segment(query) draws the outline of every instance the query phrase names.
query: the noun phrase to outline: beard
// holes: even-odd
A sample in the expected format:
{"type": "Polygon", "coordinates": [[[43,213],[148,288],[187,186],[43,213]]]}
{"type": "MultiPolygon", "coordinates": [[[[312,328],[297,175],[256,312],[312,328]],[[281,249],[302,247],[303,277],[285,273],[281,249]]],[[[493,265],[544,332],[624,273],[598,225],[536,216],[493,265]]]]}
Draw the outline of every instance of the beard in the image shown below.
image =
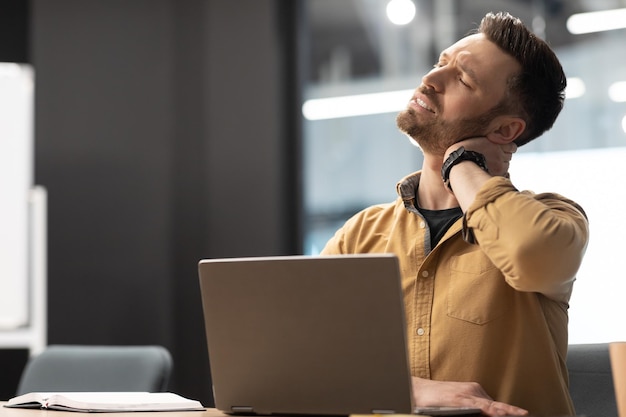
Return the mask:
{"type": "Polygon", "coordinates": [[[471,119],[462,119],[451,122],[442,120],[437,118],[433,118],[421,124],[416,117],[416,111],[409,107],[398,114],[396,121],[398,128],[410,138],[412,142],[422,149],[423,152],[436,155],[444,155],[446,150],[453,144],[472,137],[485,136],[487,127],[494,117],[502,113],[502,105],[496,105],[495,107],[481,115],[471,119]]]}

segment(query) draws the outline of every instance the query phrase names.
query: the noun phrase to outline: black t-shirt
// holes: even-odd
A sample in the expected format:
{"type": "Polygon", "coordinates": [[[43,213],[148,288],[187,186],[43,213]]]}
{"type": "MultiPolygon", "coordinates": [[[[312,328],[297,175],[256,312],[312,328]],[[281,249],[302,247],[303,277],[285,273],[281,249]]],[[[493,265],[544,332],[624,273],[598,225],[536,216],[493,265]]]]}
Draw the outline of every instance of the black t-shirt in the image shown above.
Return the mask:
{"type": "Polygon", "coordinates": [[[463,215],[461,208],[459,207],[441,210],[429,210],[418,207],[418,211],[423,215],[427,222],[430,229],[431,243],[431,248],[434,248],[439,241],[444,235],[452,224],[463,215]]]}

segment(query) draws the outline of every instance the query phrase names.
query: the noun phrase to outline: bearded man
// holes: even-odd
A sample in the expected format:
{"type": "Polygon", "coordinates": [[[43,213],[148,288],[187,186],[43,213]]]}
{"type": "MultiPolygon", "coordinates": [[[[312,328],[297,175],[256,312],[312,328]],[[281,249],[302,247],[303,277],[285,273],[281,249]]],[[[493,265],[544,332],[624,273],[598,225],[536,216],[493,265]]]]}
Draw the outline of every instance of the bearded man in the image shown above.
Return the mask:
{"type": "Polygon", "coordinates": [[[486,415],[531,415],[542,416],[573,415],[574,411],[568,388],[568,373],[566,369],[568,308],[574,281],[588,243],[588,222],[582,207],[555,192],[538,194],[517,190],[508,177],[509,162],[517,149],[551,128],[563,105],[566,77],[556,56],[549,46],[508,13],[486,14],[477,31],[444,50],[434,68],[425,75],[407,106],[397,117],[398,128],[422,149],[424,157],[422,169],[397,183],[398,199],[392,203],[370,207],[350,218],[327,244],[322,254],[393,253],[399,257],[406,310],[408,351],[413,381],[413,395],[417,406],[451,405],[477,407],[486,415]]]}

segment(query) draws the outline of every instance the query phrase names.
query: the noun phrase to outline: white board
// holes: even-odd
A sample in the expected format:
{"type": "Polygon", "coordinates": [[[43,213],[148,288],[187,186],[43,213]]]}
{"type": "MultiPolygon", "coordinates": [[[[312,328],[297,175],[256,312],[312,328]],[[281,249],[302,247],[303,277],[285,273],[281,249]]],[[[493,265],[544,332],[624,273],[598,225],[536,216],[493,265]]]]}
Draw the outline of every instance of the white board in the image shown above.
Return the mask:
{"type": "Polygon", "coordinates": [[[28,201],[29,191],[33,185],[33,139],[34,73],[29,65],[10,63],[0,63],[0,330],[19,328],[29,324],[29,208],[28,201]]]}

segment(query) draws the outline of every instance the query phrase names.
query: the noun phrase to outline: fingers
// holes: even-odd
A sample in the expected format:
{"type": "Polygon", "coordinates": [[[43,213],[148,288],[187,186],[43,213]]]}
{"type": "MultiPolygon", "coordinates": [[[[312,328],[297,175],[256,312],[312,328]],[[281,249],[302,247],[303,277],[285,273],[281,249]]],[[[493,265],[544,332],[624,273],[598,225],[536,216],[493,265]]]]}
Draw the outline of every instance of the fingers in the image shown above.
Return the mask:
{"type": "Polygon", "coordinates": [[[484,407],[480,407],[483,414],[490,416],[521,416],[528,415],[528,411],[524,409],[504,403],[499,402],[495,401],[491,401],[484,407]]]}
{"type": "Polygon", "coordinates": [[[511,160],[513,155],[517,150],[517,145],[513,143],[508,143],[510,144],[501,145],[500,147],[505,157],[505,161],[507,161],[507,162],[511,160]]]}
{"type": "Polygon", "coordinates": [[[524,416],[528,415],[528,411],[522,408],[501,402],[492,400],[481,388],[481,392],[476,392],[472,395],[467,397],[460,401],[461,405],[480,409],[482,414],[488,416],[524,416]]]}
{"type": "Polygon", "coordinates": [[[428,380],[422,378],[412,377],[413,389],[413,394],[416,406],[435,406],[443,404],[454,406],[462,406],[476,408],[480,409],[482,414],[489,416],[518,416],[528,415],[528,411],[518,407],[497,401],[492,399],[480,384],[473,382],[452,382],[428,380]]]}
{"type": "Polygon", "coordinates": [[[512,142],[501,146],[503,147],[502,148],[505,153],[509,153],[512,154],[516,152],[518,148],[516,144],[512,142]]]}
{"type": "Polygon", "coordinates": [[[508,178],[508,171],[513,155],[517,150],[517,145],[511,142],[511,143],[500,145],[501,157],[501,161],[503,166],[502,172],[500,175],[504,176],[508,178]]]}
{"type": "Polygon", "coordinates": [[[528,411],[522,408],[505,403],[493,400],[484,390],[480,385],[479,389],[475,390],[472,396],[471,396],[466,399],[473,403],[468,406],[481,409],[482,414],[489,416],[521,416],[528,415],[528,411]]]}

